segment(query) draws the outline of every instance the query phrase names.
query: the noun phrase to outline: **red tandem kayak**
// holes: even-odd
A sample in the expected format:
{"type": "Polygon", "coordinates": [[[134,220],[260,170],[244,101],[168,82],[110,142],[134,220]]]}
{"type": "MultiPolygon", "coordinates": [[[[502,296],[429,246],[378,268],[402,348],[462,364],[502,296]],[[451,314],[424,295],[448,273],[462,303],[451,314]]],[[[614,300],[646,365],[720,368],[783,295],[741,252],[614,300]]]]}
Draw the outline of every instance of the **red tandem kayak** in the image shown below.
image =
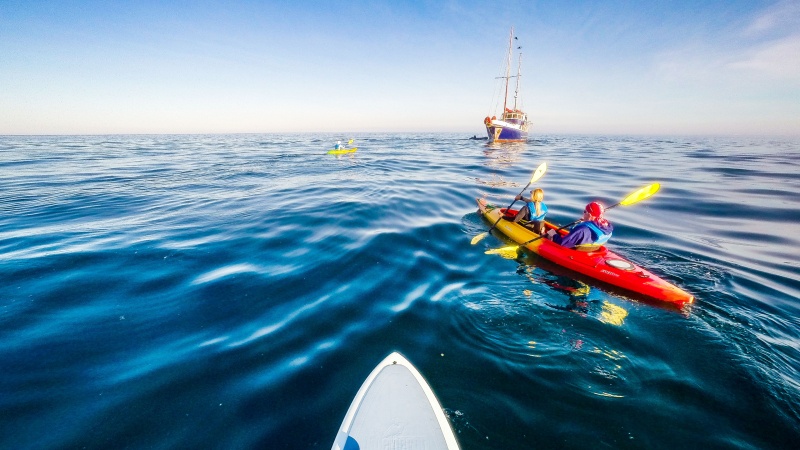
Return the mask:
{"type": "MultiPolygon", "coordinates": [[[[679,307],[694,302],[694,296],[612,252],[602,245],[598,250],[586,252],[566,248],[547,239],[543,238],[528,243],[525,247],[540,256],[561,266],[611,285],[658,300],[672,303],[679,307]]],[[[539,236],[531,230],[508,220],[500,220],[495,227],[520,245],[539,236]]],[[[477,199],[479,212],[494,224],[505,212],[505,208],[487,204],[484,199],[477,199]]],[[[553,224],[546,223],[547,229],[558,229],[553,224]]],[[[516,210],[509,210],[510,218],[516,214],[516,210]]],[[[560,230],[561,235],[567,234],[568,230],[560,230]]]]}

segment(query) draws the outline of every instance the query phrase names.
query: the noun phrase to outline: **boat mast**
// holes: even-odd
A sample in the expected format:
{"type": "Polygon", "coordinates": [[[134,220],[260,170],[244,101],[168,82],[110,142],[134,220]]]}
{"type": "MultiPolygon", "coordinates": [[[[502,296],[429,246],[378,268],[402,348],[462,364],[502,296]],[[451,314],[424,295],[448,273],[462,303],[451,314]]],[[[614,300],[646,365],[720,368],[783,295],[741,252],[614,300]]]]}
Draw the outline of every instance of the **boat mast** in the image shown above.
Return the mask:
{"type": "Polygon", "coordinates": [[[508,88],[508,84],[510,76],[510,71],[511,59],[513,44],[513,28],[512,26],[510,33],[508,54],[507,59],[507,63],[505,81],[506,81],[505,86],[504,106],[503,110],[503,114],[505,114],[507,107],[508,88]]]}
{"type": "Polygon", "coordinates": [[[517,110],[517,101],[519,90],[519,85],[521,73],[521,66],[522,52],[520,52],[518,62],[518,72],[516,78],[516,84],[514,100],[514,110],[517,110]]]}

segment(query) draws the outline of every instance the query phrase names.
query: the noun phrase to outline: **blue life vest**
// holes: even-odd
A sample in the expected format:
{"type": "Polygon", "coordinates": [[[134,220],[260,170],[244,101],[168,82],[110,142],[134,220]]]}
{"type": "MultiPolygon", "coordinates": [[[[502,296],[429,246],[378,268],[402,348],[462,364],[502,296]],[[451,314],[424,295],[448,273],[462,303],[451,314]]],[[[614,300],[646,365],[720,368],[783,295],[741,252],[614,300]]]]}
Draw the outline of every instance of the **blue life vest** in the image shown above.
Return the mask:
{"type": "Polygon", "coordinates": [[[547,213],[548,209],[545,203],[541,201],[541,214],[537,216],[534,216],[536,209],[534,202],[528,202],[527,204],[530,216],[530,221],[540,221],[544,220],[547,213]]]}
{"type": "Polygon", "coordinates": [[[606,243],[609,239],[611,237],[612,233],[605,234],[601,229],[592,222],[584,222],[585,227],[586,226],[597,236],[595,240],[591,245],[602,245],[606,243]]]}

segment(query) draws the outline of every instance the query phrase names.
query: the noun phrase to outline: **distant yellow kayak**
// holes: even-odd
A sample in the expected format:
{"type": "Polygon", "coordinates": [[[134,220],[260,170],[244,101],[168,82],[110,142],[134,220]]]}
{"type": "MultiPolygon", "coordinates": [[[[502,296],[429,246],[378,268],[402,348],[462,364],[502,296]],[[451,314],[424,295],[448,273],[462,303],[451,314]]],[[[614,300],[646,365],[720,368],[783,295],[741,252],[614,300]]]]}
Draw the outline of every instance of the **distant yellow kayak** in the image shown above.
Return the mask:
{"type": "Polygon", "coordinates": [[[327,154],[341,154],[352,153],[357,151],[357,147],[353,147],[355,148],[343,149],[334,149],[327,151],[327,154]]]}

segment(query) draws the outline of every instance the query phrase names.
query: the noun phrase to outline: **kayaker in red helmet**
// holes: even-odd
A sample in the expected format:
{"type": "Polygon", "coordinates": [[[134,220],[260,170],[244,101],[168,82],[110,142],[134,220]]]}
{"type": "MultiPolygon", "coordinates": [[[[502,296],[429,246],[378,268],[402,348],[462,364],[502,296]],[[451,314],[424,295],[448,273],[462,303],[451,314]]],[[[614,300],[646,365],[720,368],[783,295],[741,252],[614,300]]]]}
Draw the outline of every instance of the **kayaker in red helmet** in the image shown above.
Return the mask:
{"type": "Polygon", "coordinates": [[[553,230],[549,230],[547,233],[548,238],[561,245],[568,248],[574,248],[580,250],[592,250],[606,243],[612,234],[613,227],[603,216],[604,212],[604,208],[599,202],[591,202],[586,206],[581,222],[572,228],[568,234],[562,237],[553,230]]]}

